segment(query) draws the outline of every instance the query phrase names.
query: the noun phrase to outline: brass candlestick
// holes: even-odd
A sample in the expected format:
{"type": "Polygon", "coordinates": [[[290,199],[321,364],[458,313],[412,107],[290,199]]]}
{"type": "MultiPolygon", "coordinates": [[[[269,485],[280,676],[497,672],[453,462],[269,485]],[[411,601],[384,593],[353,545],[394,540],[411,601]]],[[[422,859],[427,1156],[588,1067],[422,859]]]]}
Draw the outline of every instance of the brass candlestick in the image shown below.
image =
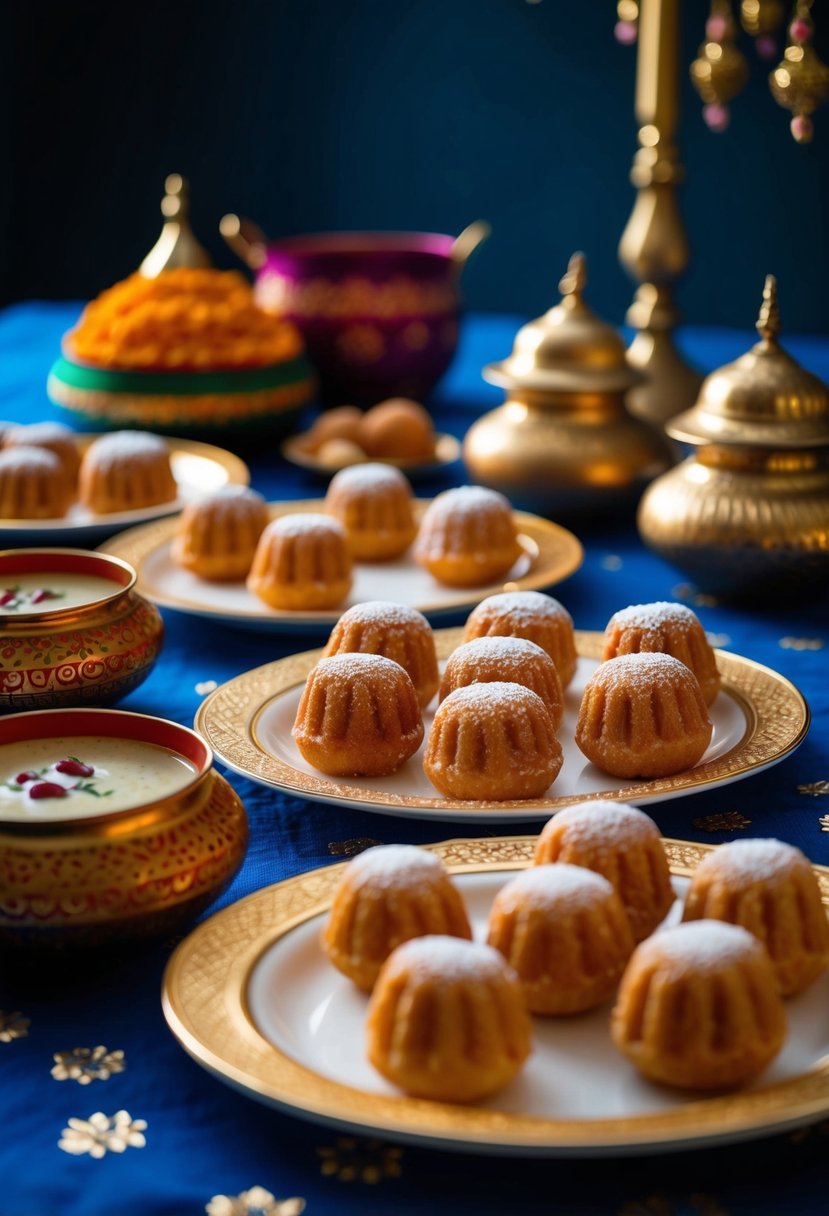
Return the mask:
{"type": "Polygon", "coordinates": [[[640,125],[638,149],[630,177],[639,192],[619,246],[620,260],[640,285],[625,319],[638,331],[627,353],[630,364],[644,374],[645,382],[631,390],[627,404],[632,413],[658,425],[694,403],[702,377],[684,361],[673,343],[672,332],[680,317],[673,300],[673,284],[688,265],[690,252],[679,210],[676,189],[683,176],[675,139],[678,118],[679,0],[642,0],[640,7],[635,114],[640,125]]]}

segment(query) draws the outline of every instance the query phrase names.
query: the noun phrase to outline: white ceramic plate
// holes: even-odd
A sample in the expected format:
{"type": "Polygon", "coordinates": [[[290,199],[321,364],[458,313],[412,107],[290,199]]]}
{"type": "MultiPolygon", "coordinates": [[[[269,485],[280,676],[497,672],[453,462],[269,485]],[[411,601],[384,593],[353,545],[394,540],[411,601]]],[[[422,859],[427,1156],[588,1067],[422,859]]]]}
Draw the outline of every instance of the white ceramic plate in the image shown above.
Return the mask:
{"type": "MultiPolygon", "coordinates": [[[[322,653],[312,650],[250,671],[221,686],[202,703],[195,720],[196,729],[208,740],[220,761],[235,771],[265,785],[316,800],[368,811],[446,821],[483,820],[494,822],[545,820],[557,809],[580,800],[599,797],[640,803],[655,802],[736,781],[779,761],[799,744],[808,729],[809,711],[799,691],[778,673],[735,655],[717,651],[724,687],[709,710],[715,727],[711,744],[697,766],[670,777],[648,781],[620,781],[603,773],[585,759],[573,740],[583,688],[596,666],[604,635],[582,632],[576,634],[580,656],[577,673],[565,695],[565,718],[558,735],[564,751],[564,766],[545,798],[521,802],[484,804],[444,798],[433,787],[421,769],[425,740],[417,754],[391,776],[380,778],[330,778],[312,768],[300,755],[290,735],[305,678],[322,653]]],[[[445,629],[435,632],[439,658],[443,661],[461,641],[462,629],[445,629]]],[[[436,705],[434,700],[423,716],[427,739],[436,705]]]]}
{"type": "MultiPolygon", "coordinates": [[[[171,545],[176,526],[175,520],[164,520],[125,533],[107,543],[107,551],[129,562],[139,573],[137,590],[158,605],[240,627],[284,633],[330,629],[348,605],[379,599],[411,605],[433,618],[447,612],[468,611],[485,596],[504,590],[527,590],[550,586],[576,571],[584,558],[581,544],[572,533],[537,516],[516,512],[515,517],[524,551],[504,581],[489,586],[460,590],[439,584],[415,562],[410,550],[395,562],[355,563],[352,589],[340,608],[322,611],[280,611],[271,608],[247,591],[244,582],[222,584],[206,582],[180,567],[171,558],[171,545]]],[[[325,510],[322,500],[271,503],[272,517],[304,511],[319,512],[325,510]]]]}
{"type": "MultiPolygon", "coordinates": [[[[92,513],[78,503],[72,504],[64,517],[44,520],[15,520],[0,518],[0,547],[16,548],[54,544],[83,548],[96,546],[114,533],[141,523],[177,513],[189,502],[226,484],[248,485],[251,478],[246,464],[232,453],[209,444],[174,438],[167,438],[172,469],[179,491],[175,500],[152,507],[103,515],[92,513]]],[[[77,435],[78,444],[82,448],[88,445],[97,435],[77,435]]]]}
{"type": "MultiPolygon", "coordinates": [[[[607,1154],[664,1151],[755,1136],[814,1119],[829,1111],[829,974],[787,1005],[789,1033],[782,1053],[752,1085],[731,1094],[706,1097],[651,1085],[613,1048],[608,1031],[609,1004],[588,1014],[567,1018],[534,1018],[535,1049],[520,1075],[497,1096],[471,1107],[408,1099],[376,1073],[365,1059],[364,1026],[367,998],[329,964],[319,944],[319,933],[343,866],[333,866],[274,885],[217,914],[191,934],[174,954],[165,976],[163,998],[168,1023],[185,1048],[214,1073],[254,1098],[339,1126],[453,1148],[547,1154],[607,1154]]],[[[487,916],[496,891],[530,860],[535,838],[455,841],[432,847],[443,856],[465,898],[478,940],[484,937],[487,916]]],[[[710,847],[665,841],[678,895],[685,890],[688,875],[710,847]]],[[[829,900],[829,871],[820,869],[817,875],[829,900]]],[[[678,920],[681,906],[676,903],[667,921],[678,920]]]]}

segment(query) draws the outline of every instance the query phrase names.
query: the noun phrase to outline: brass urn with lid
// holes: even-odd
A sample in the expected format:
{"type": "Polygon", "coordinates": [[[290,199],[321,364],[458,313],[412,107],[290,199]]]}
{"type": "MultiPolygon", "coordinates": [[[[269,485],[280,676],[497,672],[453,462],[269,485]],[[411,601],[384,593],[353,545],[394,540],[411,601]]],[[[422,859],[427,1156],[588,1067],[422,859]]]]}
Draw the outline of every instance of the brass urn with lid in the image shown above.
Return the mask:
{"type": "Polygon", "coordinates": [[[647,483],[672,463],[671,449],[662,435],[648,423],[630,416],[625,405],[626,393],[642,376],[628,365],[622,335],[592,312],[583,299],[587,269],[583,253],[575,253],[559,286],[564,298],[541,317],[519,329],[510,357],[483,369],[485,379],[508,390],[505,403],[476,421],[467,433],[462,451],[472,479],[505,493],[516,506],[543,514],[591,511],[635,501],[647,483]]]}
{"type": "Polygon", "coordinates": [[[728,594],[754,592],[778,593],[793,582],[803,583],[829,579],[829,391],[822,381],[802,368],[780,345],[776,280],[768,275],[757,327],[761,340],[737,360],[713,372],[704,382],[696,405],[665,424],[669,435],[696,448],[694,454],[655,482],[643,496],[637,523],[645,542],[693,578],[705,590],[728,594]]]}

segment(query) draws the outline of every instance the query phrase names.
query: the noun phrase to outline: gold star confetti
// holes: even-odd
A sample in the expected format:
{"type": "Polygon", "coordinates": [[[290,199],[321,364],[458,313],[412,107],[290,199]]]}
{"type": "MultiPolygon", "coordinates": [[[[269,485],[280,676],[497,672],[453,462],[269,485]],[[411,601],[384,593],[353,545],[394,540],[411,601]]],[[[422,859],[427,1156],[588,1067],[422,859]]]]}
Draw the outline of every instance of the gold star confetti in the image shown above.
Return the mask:
{"type": "Polygon", "coordinates": [[[214,1196],[205,1207],[206,1216],[299,1216],[304,1211],[306,1204],[304,1199],[297,1197],[279,1201],[271,1192],[260,1186],[256,1186],[235,1196],[219,1195],[214,1196]]]}
{"type": "Polygon", "coordinates": [[[692,819],[693,826],[699,830],[713,833],[718,832],[730,832],[743,829],[750,825],[752,821],[737,811],[729,811],[692,819]]]}
{"type": "Polygon", "coordinates": [[[353,838],[342,841],[329,842],[327,846],[328,852],[335,856],[343,856],[352,857],[368,849],[383,844],[379,839],[367,838],[353,838]]]}
{"type": "Polygon", "coordinates": [[[68,1051],[56,1052],[54,1056],[55,1064],[51,1071],[52,1078],[61,1081],[72,1079],[85,1086],[95,1080],[107,1081],[114,1074],[122,1072],[126,1068],[123,1050],[109,1052],[106,1047],[99,1045],[92,1049],[81,1047],[68,1051]]]}
{"type": "Polygon", "coordinates": [[[94,1113],[88,1119],[70,1118],[57,1145],[63,1150],[72,1155],[88,1154],[95,1159],[103,1158],[109,1152],[123,1153],[128,1147],[142,1148],[147,1143],[143,1134],[148,1124],[143,1120],[134,1120],[126,1110],[119,1110],[112,1117],[99,1112],[94,1113]]]}
{"type": "Polygon", "coordinates": [[[9,1013],[0,1010],[0,1042],[8,1043],[19,1038],[26,1037],[31,1023],[29,1018],[24,1017],[20,1011],[16,1011],[9,1013]]]}
{"type": "Polygon", "coordinates": [[[196,683],[195,688],[196,693],[201,696],[205,696],[216,689],[218,685],[216,680],[207,680],[196,683]]]}
{"type": "Polygon", "coordinates": [[[797,791],[802,794],[814,797],[829,795],[829,781],[823,780],[805,784],[801,784],[797,786],[797,791]]]}
{"type": "Polygon", "coordinates": [[[824,648],[825,643],[822,638],[814,638],[786,636],[779,639],[779,646],[784,649],[788,649],[796,651],[818,651],[824,648]]]}
{"type": "Polygon", "coordinates": [[[706,635],[709,643],[712,647],[722,648],[731,644],[731,637],[725,633],[707,633],[706,635]]]}
{"type": "Polygon", "coordinates": [[[398,1178],[401,1174],[400,1160],[403,1154],[403,1149],[375,1140],[361,1140],[351,1137],[340,1137],[335,1145],[318,1148],[317,1153],[321,1161],[321,1173],[325,1176],[335,1176],[342,1182],[360,1181],[372,1185],[377,1184],[384,1178],[398,1178]]]}

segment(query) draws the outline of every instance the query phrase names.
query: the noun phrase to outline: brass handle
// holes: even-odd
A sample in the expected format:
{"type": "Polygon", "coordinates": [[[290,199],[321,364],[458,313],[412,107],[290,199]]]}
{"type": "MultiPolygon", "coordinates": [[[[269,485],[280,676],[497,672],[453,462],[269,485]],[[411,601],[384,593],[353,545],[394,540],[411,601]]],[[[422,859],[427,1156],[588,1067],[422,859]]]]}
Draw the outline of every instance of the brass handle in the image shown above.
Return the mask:
{"type": "Polygon", "coordinates": [[[254,271],[258,270],[265,263],[267,255],[267,239],[259,227],[251,221],[230,213],[222,217],[219,226],[220,234],[234,253],[254,271]]]}
{"type": "Polygon", "coordinates": [[[491,235],[491,226],[487,221],[477,220],[468,225],[455,239],[451,248],[450,255],[458,272],[462,270],[474,250],[491,235]]]}

